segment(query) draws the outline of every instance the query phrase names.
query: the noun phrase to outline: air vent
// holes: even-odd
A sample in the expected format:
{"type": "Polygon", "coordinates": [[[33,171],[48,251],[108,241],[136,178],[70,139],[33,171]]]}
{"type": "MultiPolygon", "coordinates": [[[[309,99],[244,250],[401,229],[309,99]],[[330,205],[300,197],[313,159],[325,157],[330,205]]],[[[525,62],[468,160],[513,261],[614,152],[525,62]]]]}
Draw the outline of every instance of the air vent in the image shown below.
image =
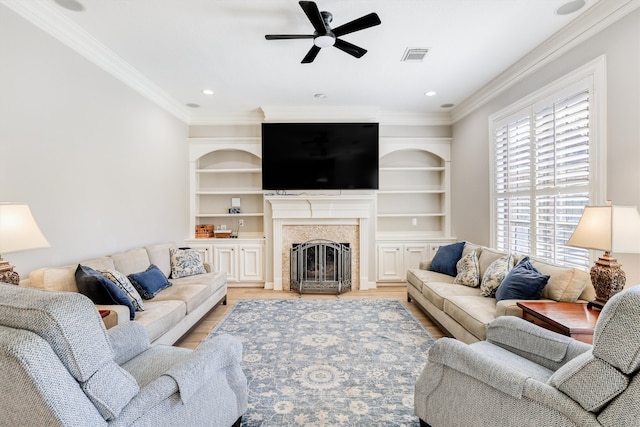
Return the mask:
{"type": "Polygon", "coordinates": [[[406,62],[422,62],[430,49],[424,48],[407,48],[405,51],[401,61],[406,62]]]}

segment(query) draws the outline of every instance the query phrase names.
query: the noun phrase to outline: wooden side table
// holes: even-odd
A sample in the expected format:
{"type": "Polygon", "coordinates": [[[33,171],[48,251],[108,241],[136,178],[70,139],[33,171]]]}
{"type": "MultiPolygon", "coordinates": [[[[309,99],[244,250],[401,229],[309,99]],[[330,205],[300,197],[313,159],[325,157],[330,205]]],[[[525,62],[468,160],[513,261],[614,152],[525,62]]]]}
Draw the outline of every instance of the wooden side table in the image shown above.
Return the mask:
{"type": "Polygon", "coordinates": [[[523,319],[531,322],[542,327],[586,343],[592,344],[595,325],[599,315],[600,311],[588,308],[586,303],[553,302],[535,301],[524,301],[516,303],[523,311],[523,319]]]}

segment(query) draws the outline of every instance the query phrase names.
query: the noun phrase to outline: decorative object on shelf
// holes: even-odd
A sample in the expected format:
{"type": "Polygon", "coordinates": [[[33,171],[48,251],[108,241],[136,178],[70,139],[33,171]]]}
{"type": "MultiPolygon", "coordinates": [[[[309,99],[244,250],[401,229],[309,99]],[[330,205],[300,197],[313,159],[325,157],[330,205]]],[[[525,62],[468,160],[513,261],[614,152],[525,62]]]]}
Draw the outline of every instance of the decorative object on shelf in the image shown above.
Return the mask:
{"type": "Polygon", "coordinates": [[[7,203],[0,203],[0,282],[19,284],[20,278],[18,273],[13,270],[14,266],[3,260],[1,255],[3,254],[33,249],[48,247],[50,246],[34,219],[27,204],[7,203]]]}
{"type": "Polygon", "coordinates": [[[233,208],[229,208],[229,214],[240,214],[240,212],[241,212],[239,207],[231,207],[233,208]]]}
{"type": "Polygon", "coordinates": [[[640,253],[640,214],[635,206],[587,206],[574,232],[567,242],[568,246],[605,251],[590,270],[591,280],[596,292],[596,300],[589,303],[589,307],[602,308],[609,298],[621,291],[624,287],[626,279],[625,274],[617,260],[611,256],[611,252],[620,253],[640,253]]]}
{"type": "Polygon", "coordinates": [[[232,231],[230,230],[215,230],[214,233],[214,237],[217,238],[230,238],[232,233],[232,231]]]}
{"type": "Polygon", "coordinates": [[[198,238],[209,238],[214,237],[214,225],[212,224],[197,224],[195,227],[195,237],[198,238]]]}

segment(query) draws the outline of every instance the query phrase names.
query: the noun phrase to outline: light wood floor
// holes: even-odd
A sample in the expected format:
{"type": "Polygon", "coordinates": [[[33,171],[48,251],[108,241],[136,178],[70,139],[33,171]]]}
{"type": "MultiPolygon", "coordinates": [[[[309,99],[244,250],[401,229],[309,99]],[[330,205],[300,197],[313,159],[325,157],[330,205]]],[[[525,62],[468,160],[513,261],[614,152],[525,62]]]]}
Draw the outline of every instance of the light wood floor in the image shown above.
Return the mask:
{"type": "MultiPolygon", "coordinates": [[[[247,299],[292,299],[299,298],[299,294],[294,292],[266,290],[262,288],[230,287],[228,290],[226,306],[220,305],[210,312],[189,332],[179,341],[174,345],[193,349],[204,339],[220,320],[224,318],[238,300],[247,299]]],[[[407,302],[406,286],[390,286],[364,291],[354,291],[343,294],[339,298],[386,298],[399,299],[434,338],[441,338],[443,334],[440,329],[431,322],[416,304],[407,302]]],[[[336,298],[336,295],[319,295],[303,294],[302,299],[336,298]]]]}

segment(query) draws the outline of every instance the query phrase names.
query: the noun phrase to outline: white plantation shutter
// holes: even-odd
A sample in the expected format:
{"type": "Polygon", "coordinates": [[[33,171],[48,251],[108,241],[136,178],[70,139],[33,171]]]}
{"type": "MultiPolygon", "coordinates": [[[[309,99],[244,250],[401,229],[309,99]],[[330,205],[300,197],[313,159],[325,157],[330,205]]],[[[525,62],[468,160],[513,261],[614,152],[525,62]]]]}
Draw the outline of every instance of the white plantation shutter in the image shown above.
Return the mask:
{"type": "Polygon", "coordinates": [[[584,268],[589,265],[589,254],[587,250],[569,247],[565,245],[579,221],[584,207],[589,203],[591,169],[590,163],[590,91],[587,86],[566,95],[538,102],[516,112],[498,122],[494,122],[494,168],[493,199],[495,218],[495,233],[496,249],[521,254],[528,254],[560,264],[584,268]]]}

